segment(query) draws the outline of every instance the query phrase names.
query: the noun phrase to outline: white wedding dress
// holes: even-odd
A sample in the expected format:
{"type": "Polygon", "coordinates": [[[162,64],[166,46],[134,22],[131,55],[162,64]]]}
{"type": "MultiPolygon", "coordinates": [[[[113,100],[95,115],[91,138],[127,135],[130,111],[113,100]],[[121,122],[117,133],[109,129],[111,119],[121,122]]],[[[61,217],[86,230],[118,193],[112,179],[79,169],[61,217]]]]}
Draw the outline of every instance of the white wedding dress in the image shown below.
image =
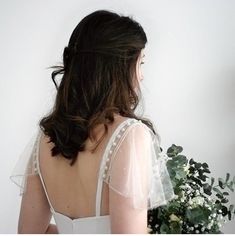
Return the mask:
{"type": "Polygon", "coordinates": [[[48,196],[40,170],[38,157],[39,143],[42,132],[40,128],[34,136],[33,136],[21,155],[13,170],[10,179],[20,187],[20,196],[24,193],[26,187],[28,175],[32,175],[39,174],[52,213],[58,229],[58,233],[72,234],[79,233],[84,234],[88,233],[95,234],[107,234],[111,233],[111,228],[110,215],[100,215],[102,186],[104,181],[111,188],[121,195],[132,199],[132,207],[140,209],[146,208],[151,209],[165,204],[175,196],[165,163],[165,155],[160,153],[159,136],[155,135],[152,130],[139,120],[128,118],[116,127],[107,144],[100,165],[99,174],[97,182],[96,203],[96,216],[72,219],[67,216],[55,211],[48,196]],[[142,137],[141,146],[136,144],[136,140],[142,137]]]}

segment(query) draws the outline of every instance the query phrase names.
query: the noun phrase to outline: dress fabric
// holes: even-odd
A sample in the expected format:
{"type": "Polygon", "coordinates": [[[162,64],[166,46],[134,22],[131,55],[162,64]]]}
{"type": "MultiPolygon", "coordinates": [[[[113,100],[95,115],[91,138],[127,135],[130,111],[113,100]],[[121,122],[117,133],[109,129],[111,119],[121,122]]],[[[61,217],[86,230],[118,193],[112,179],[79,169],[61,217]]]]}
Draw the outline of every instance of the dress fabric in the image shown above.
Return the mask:
{"type": "Polygon", "coordinates": [[[139,120],[128,118],[120,124],[114,131],[106,146],[101,162],[97,181],[96,204],[96,215],[94,216],[74,219],[55,211],[50,201],[40,170],[38,155],[39,153],[39,144],[40,138],[43,133],[40,128],[33,136],[20,156],[10,176],[11,180],[20,187],[20,197],[25,192],[27,185],[27,177],[30,175],[39,175],[52,213],[56,223],[59,233],[65,233],[67,234],[80,233],[84,234],[91,233],[111,234],[111,228],[110,215],[100,215],[101,211],[101,202],[103,182],[106,182],[110,188],[123,196],[131,199],[131,207],[138,209],[152,209],[165,204],[175,197],[171,181],[166,166],[166,156],[160,153],[160,136],[154,134],[150,128],[139,120]]]}

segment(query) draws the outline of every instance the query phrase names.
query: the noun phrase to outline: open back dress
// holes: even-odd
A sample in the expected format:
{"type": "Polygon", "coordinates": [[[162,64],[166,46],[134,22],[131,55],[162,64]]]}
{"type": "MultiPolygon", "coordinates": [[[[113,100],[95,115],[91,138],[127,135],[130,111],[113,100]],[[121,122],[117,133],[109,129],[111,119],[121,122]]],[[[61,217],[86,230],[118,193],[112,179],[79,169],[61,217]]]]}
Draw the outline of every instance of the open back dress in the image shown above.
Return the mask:
{"type": "Polygon", "coordinates": [[[20,197],[25,192],[27,184],[27,177],[30,175],[39,175],[46,196],[59,233],[71,234],[75,233],[107,234],[111,233],[111,218],[109,214],[105,215],[101,215],[101,200],[105,201],[102,197],[102,190],[105,182],[110,188],[119,194],[132,199],[132,207],[140,209],[152,209],[165,204],[175,196],[166,166],[166,156],[160,152],[159,135],[155,135],[149,127],[139,120],[128,118],[118,124],[112,133],[104,148],[98,170],[95,204],[95,216],[83,217],[73,219],[63,213],[56,211],[49,196],[40,166],[39,156],[39,148],[40,140],[43,134],[42,130],[39,128],[25,148],[14,168],[10,177],[11,180],[20,187],[20,197]]]}

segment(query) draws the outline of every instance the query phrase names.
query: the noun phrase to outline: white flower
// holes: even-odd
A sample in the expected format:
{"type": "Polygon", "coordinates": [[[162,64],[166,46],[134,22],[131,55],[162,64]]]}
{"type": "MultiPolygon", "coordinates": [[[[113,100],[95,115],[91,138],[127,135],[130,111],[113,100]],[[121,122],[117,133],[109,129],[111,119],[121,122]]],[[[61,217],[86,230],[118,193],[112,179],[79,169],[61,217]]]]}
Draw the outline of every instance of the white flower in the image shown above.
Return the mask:
{"type": "Polygon", "coordinates": [[[216,212],[215,214],[214,212],[212,216],[215,218],[217,216],[216,212]]]}
{"type": "Polygon", "coordinates": [[[191,188],[189,184],[187,182],[185,185],[186,188],[191,188]]]}
{"type": "Polygon", "coordinates": [[[178,199],[180,197],[177,195],[175,195],[174,199],[178,199]]]}
{"type": "Polygon", "coordinates": [[[218,223],[218,227],[220,228],[222,226],[221,223],[218,223]]]}
{"type": "Polygon", "coordinates": [[[197,205],[203,205],[204,201],[204,198],[200,196],[199,196],[192,198],[192,202],[197,205]]]}
{"type": "Polygon", "coordinates": [[[172,214],[168,217],[170,217],[170,221],[175,221],[179,222],[180,221],[180,217],[179,219],[175,214],[172,214]]]}
{"type": "Polygon", "coordinates": [[[184,165],[184,168],[183,168],[187,175],[189,174],[189,165],[184,165]]]}
{"type": "Polygon", "coordinates": [[[204,225],[201,229],[202,233],[205,229],[205,228],[204,225]]]}
{"type": "Polygon", "coordinates": [[[194,231],[194,227],[193,227],[188,228],[192,231],[193,229],[194,231]]]}
{"type": "Polygon", "coordinates": [[[198,234],[199,232],[199,230],[194,231],[198,234]]]}
{"type": "Polygon", "coordinates": [[[223,213],[222,212],[221,208],[220,210],[218,210],[219,213],[223,213]]]}

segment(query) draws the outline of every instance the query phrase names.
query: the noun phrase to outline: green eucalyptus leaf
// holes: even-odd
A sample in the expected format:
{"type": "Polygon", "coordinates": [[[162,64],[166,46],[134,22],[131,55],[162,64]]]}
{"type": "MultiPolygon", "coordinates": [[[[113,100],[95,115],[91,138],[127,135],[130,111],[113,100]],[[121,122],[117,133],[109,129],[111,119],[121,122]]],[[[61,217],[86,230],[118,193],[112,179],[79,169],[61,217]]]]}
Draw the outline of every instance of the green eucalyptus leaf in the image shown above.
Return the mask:
{"type": "Polygon", "coordinates": [[[168,234],[170,230],[168,226],[164,223],[160,226],[160,233],[163,234],[168,234]]]}
{"type": "Polygon", "coordinates": [[[221,211],[222,209],[222,215],[225,216],[228,214],[228,208],[227,207],[223,205],[221,211]]]}
{"type": "Polygon", "coordinates": [[[189,164],[192,165],[195,163],[196,163],[192,157],[189,161],[189,164]]]}
{"type": "Polygon", "coordinates": [[[203,184],[203,189],[204,193],[208,194],[206,195],[211,195],[212,193],[211,194],[212,187],[207,183],[205,184],[203,184]]]}
{"type": "Polygon", "coordinates": [[[216,195],[219,199],[223,199],[223,195],[222,195],[218,193],[216,195]]]}
{"type": "Polygon", "coordinates": [[[207,173],[211,173],[209,169],[204,169],[204,172],[207,173]]]}
{"type": "Polygon", "coordinates": [[[199,163],[195,163],[195,167],[196,169],[200,169],[202,165],[202,164],[198,162],[199,163]]]}
{"type": "Polygon", "coordinates": [[[207,208],[199,207],[201,206],[194,208],[190,209],[186,209],[186,217],[189,222],[193,224],[199,224],[207,220],[210,214],[210,212],[207,208]]]}
{"type": "Polygon", "coordinates": [[[174,144],[173,143],[171,147],[167,149],[167,155],[170,157],[174,157],[178,155],[178,153],[182,152],[183,150],[184,149],[180,146],[177,146],[174,144]]]}
{"type": "Polygon", "coordinates": [[[229,182],[230,183],[226,186],[233,192],[234,192],[233,183],[233,181],[229,182]]]}
{"type": "Polygon", "coordinates": [[[225,187],[225,182],[222,178],[218,178],[218,181],[220,188],[224,189],[225,187]]]}
{"type": "Polygon", "coordinates": [[[177,171],[176,172],[175,178],[179,180],[184,179],[182,178],[186,178],[187,173],[183,170],[185,169],[180,169],[177,171]]]}
{"type": "Polygon", "coordinates": [[[228,181],[230,177],[230,174],[228,173],[226,173],[226,178],[225,182],[229,182],[228,181]]]}
{"type": "Polygon", "coordinates": [[[224,195],[222,193],[218,188],[214,187],[212,188],[213,190],[214,191],[220,194],[220,195],[224,195]]]}
{"type": "Polygon", "coordinates": [[[228,196],[230,194],[227,192],[223,192],[224,197],[225,195],[228,196]]]}
{"type": "Polygon", "coordinates": [[[211,185],[212,187],[215,181],[215,178],[213,177],[211,177],[211,185]]]}
{"type": "Polygon", "coordinates": [[[176,155],[172,149],[173,148],[168,148],[167,152],[167,156],[170,157],[174,157],[176,155]]]}
{"type": "Polygon", "coordinates": [[[178,222],[174,221],[170,223],[170,233],[173,234],[180,234],[182,230],[181,227],[181,226],[178,222]]]}
{"type": "Polygon", "coordinates": [[[205,175],[200,175],[197,177],[203,181],[206,181],[206,178],[209,178],[205,175]]]}
{"type": "Polygon", "coordinates": [[[202,166],[204,168],[209,168],[209,167],[207,163],[203,163],[202,166]]]}
{"type": "Polygon", "coordinates": [[[227,198],[223,198],[221,201],[221,203],[227,203],[229,200],[227,198]]]}
{"type": "Polygon", "coordinates": [[[177,146],[178,152],[179,153],[181,153],[183,151],[183,147],[181,146],[177,146]]]}
{"type": "Polygon", "coordinates": [[[175,160],[168,160],[166,163],[167,167],[171,168],[175,168],[176,166],[175,162],[173,161],[175,160]]]}
{"type": "Polygon", "coordinates": [[[194,174],[196,169],[192,166],[190,166],[189,169],[189,173],[194,174]]]}
{"type": "Polygon", "coordinates": [[[186,156],[182,155],[176,155],[178,156],[174,157],[174,160],[176,160],[178,165],[182,165],[187,164],[188,161],[187,160],[186,156]]]}
{"type": "Polygon", "coordinates": [[[229,207],[229,211],[232,212],[234,208],[234,205],[232,203],[229,207]]]}

